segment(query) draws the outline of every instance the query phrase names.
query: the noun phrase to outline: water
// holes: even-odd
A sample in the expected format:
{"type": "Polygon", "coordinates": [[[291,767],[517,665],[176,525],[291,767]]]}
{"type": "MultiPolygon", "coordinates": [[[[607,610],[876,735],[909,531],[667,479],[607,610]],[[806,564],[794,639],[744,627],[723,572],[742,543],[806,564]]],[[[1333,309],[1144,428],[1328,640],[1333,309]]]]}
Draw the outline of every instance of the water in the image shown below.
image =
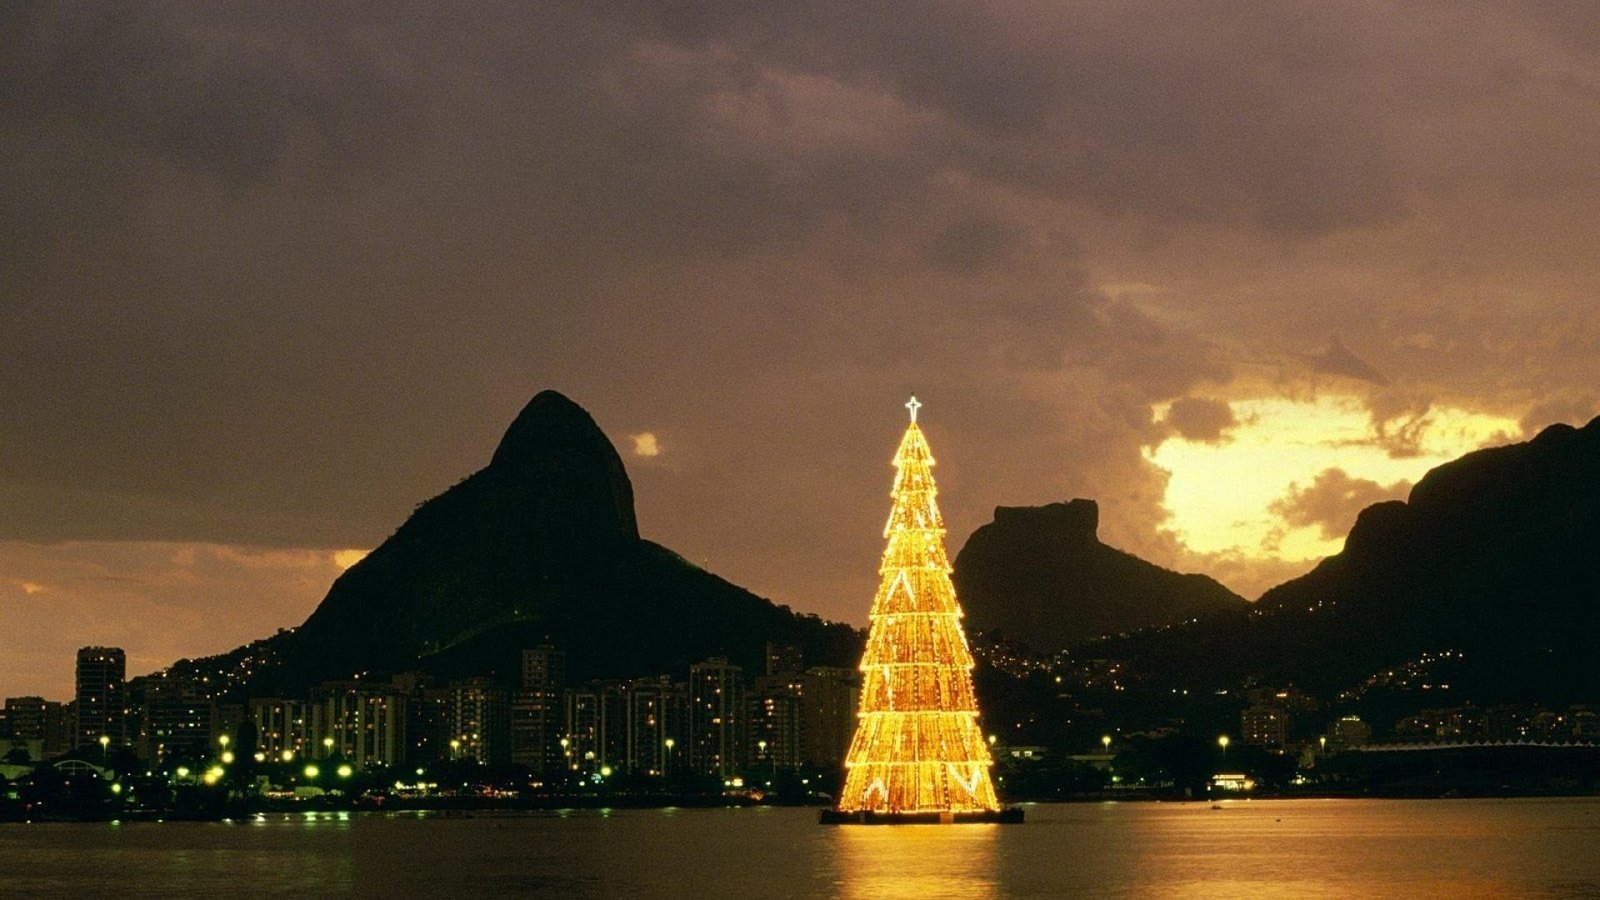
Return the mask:
{"type": "Polygon", "coordinates": [[[0,895],[33,897],[314,896],[401,897],[694,897],[987,898],[991,897],[1312,899],[1319,898],[1600,898],[1600,799],[1397,801],[1310,800],[1172,804],[1032,805],[1022,826],[823,827],[808,809],[670,810],[455,816],[428,814],[271,816],[255,822],[0,826],[0,895]]]}

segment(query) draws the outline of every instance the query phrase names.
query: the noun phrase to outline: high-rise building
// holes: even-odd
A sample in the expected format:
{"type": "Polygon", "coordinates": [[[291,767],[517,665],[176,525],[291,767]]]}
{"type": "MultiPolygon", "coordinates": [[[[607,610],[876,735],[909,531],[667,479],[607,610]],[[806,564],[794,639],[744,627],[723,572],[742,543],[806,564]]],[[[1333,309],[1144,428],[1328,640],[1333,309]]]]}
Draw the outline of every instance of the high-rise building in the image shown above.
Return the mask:
{"type": "Polygon", "coordinates": [[[674,763],[681,767],[682,754],[687,754],[687,693],[684,684],[676,684],[664,676],[656,679],[640,679],[633,682],[628,693],[626,750],[624,766],[627,772],[652,776],[668,776],[674,774],[674,763]]]}
{"type": "Polygon", "coordinates": [[[311,736],[309,711],[306,702],[283,698],[256,698],[249,701],[250,716],[256,727],[257,750],[272,760],[280,760],[286,750],[295,757],[320,755],[320,749],[314,751],[308,746],[311,736]]]}
{"type": "Polygon", "coordinates": [[[513,764],[526,767],[537,777],[553,779],[566,773],[561,742],[564,735],[565,713],[562,690],[565,677],[565,653],[548,645],[523,650],[521,687],[510,695],[508,714],[509,757],[513,764]]]}
{"type": "Polygon", "coordinates": [[[560,689],[565,686],[566,652],[547,646],[540,646],[535,648],[525,649],[522,653],[522,669],[521,688],[531,688],[560,689]]]}
{"type": "Polygon", "coordinates": [[[743,768],[745,703],[741,667],[720,656],[691,665],[689,681],[689,723],[690,735],[689,762],[692,772],[729,779],[743,768]]]}
{"type": "Polygon", "coordinates": [[[450,744],[453,731],[452,707],[454,694],[447,686],[423,686],[413,695],[408,705],[408,759],[417,763],[451,759],[460,750],[452,751],[450,744]]]}
{"type": "Polygon", "coordinates": [[[770,676],[798,674],[803,671],[803,657],[801,648],[794,646],[777,644],[769,641],[766,645],[766,660],[765,675],[770,676]]]}
{"type": "Polygon", "coordinates": [[[406,746],[401,758],[407,765],[417,765],[450,758],[449,735],[451,724],[448,720],[452,694],[448,688],[436,686],[432,677],[420,671],[411,670],[395,674],[390,682],[395,691],[405,698],[405,724],[406,746]]]}
{"type": "Polygon", "coordinates": [[[569,689],[564,692],[564,720],[566,744],[562,748],[565,765],[572,775],[585,778],[595,773],[608,764],[607,754],[609,725],[608,705],[605,701],[605,686],[599,683],[591,683],[581,687],[569,689]]]}
{"type": "Polygon", "coordinates": [[[1347,715],[1331,722],[1327,730],[1328,744],[1336,750],[1340,750],[1363,746],[1372,742],[1372,728],[1357,715],[1347,715]]]}
{"type": "Polygon", "coordinates": [[[475,677],[452,682],[448,686],[445,720],[449,759],[471,759],[487,765],[503,765],[510,761],[507,692],[489,677],[475,677]]]}
{"type": "Polygon", "coordinates": [[[801,679],[801,761],[804,765],[820,767],[837,767],[843,765],[856,727],[860,686],[859,671],[841,667],[813,667],[805,672],[801,679]]]}
{"type": "Polygon", "coordinates": [[[80,649],[77,654],[76,671],[76,719],[75,744],[81,747],[90,747],[101,742],[103,736],[113,745],[122,745],[125,741],[125,695],[126,661],[124,651],[119,648],[92,646],[80,649]]]}
{"type": "Polygon", "coordinates": [[[757,680],[750,694],[747,721],[746,756],[752,769],[769,770],[800,767],[802,757],[803,677],[796,673],[765,676],[757,680]]]}
{"type": "Polygon", "coordinates": [[[1282,750],[1287,743],[1289,724],[1289,714],[1283,709],[1273,706],[1258,705],[1246,708],[1241,714],[1241,739],[1244,744],[1258,746],[1271,750],[1282,750]]]}
{"type": "Polygon", "coordinates": [[[46,716],[47,702],[42,697],[32,696],[7,698],[4,703],[4,713],[8,732],[3,736],[22,741],[35,740],[42,742],[46,739],[46,716]]]}
{"type": "Polygon", "coordinates": [[[45,759],[46,718],[48,703],[41,697],[29,696],[23,697],[7,698],[0,713],[3,718],[3,725],[0,729],[0,758],[18,750],[27,754],[29,760],[45,759]]]}
{"type": "Polygon", "coordinates": [[[558,778],[564,771],[561,741],[564,734],[564,710],[560,691],[542,688],[522,688],[512,693],[508,711],[508,733],[510,744],[510,762],[530,769],[535,776],[547,779],[558,778]]]}
{"type": "Polygon", "coordinates": [[[208,729],[209,746],[214,747],[220,746],[221,738],[225,736],[231,743],[249,715],[248,704],[231,701],[214,701],[209,704],[208,729]]]}
{"type": "Polygon", "coordinates": [[[402,761],[406,754],[406,696],[390,684],[360,681],[326,682],[312,691],[310,697],[306,754],[319,758],[337,754],[356,766],[392,766],[402,761]]]}
{"type": "Polygon", "coordinates": [[[45,730],[44,755],[49,758],[70,752],[76,745],[77,718],[76,711],[77,705],[75,700],[64,703],[47,701],[45,711],[45,730]]]}
{"type": "Polygon", "coordinates": [[[139,724],[139,753],[153,762],[186,761],[199,761],[211,754],[211,704],[192,678],[175,675],[166,670],[134,680],[136,684],[130,683],[130,695],[137,693],[139,700],[137,707],[141,712],[139,724]]]}

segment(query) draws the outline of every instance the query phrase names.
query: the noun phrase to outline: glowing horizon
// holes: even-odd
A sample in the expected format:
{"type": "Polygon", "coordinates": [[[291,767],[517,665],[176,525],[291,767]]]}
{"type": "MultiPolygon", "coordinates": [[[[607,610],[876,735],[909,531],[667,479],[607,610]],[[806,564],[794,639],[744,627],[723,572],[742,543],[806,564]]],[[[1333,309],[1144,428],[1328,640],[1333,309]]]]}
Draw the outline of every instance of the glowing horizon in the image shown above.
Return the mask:
{"type": "MultiPolygon", "coordinates": [[[[1376,424],[1364,397],[1328,393],[1306,401],[1277,396],[1225,401],[1235,421],[1217,441],[1208,442],[1175,435],[1144,451],[1146,459],[1170,475],[1163,502],[1172,515],[1167,526],[1186,548],[1198,554],[1233,554],[1248,558],[1291,562],[1310,561],[1340,552],[1352,521],[1292,525],[1274,506],[1280,507],[1332,469],[1388,492],[1404,492],[1430,469],[1477,449],[1522,439],[1522,429],[1515,419],[1451,406],[1438,406],[1413,419],[1392,418],[1376,424]],[[1403,425],[1407,429],[1403,443],[1391,433],[1403,425]]],[[[1172,404],[1153,406],[1156,419],[1165,420],[1172,404]]]]}

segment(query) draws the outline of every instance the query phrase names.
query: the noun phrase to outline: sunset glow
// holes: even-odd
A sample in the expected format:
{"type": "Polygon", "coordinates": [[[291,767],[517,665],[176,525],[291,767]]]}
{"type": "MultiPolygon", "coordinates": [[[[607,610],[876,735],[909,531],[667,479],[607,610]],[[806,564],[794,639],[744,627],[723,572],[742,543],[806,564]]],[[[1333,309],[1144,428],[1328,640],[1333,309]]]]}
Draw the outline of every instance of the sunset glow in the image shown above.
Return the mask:
{"type": "MultiPolygon", "coordinates": [[[[1471,450],[1521,439],[1521,427],[1511,418],[1448,406],[1435,407],[1420,417],[1383,421],[1381,433],[1364,399],[1351,395],[1327,394],[1308,400],[1268,397],[1232,401],[1227,404],[1238,424],[1227,430],[1218,441],[1209,443],[1173,436],[1146,453],[1147,459],[1170,474],[1164,503],[1171,512],[1170,527],[1191,551],[1294,561],[1310,560],[1337,553],[1354,518],[1322,527],[1290,524],[1280,512],[1287,498],[1309,487],[1316,476],[1330,470],[1392,490],[1402,499],[1410,485],[1432,468],[1471,450]]],[[[1154,408],[1157,420],[1165,420],[1170,403],[1154,408]]]]}

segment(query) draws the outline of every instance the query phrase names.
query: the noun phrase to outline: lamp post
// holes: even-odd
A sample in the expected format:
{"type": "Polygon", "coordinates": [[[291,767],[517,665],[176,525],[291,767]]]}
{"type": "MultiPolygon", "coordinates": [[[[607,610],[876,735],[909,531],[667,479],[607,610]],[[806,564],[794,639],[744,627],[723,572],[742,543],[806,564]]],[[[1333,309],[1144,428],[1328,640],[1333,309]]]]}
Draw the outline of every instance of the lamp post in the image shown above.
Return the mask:
{"type": "Polygon", "coordinates": [[[103,766],[108,765],[108,748],[110,741],[109,735],[101,735],[98,740],[102,750],[102,760],[103,766]]]}
{"type": "Polygon", "coordinates": [[[1225,734],[1218,737],[1218,744],[1222,752],[1222,759],[1224,766],[1226,763],[1226,752],[1230,742],[1230,738],[1225,734]]]}
{"type": "Polygon", "coordinates": [[[326,757],[331,756],[335,741],[332,736],[325,736],[322,742],[325,751],[324,756],[326,757]]]}
{"type": "Polygon", "coordinates": [[[663,774],[670,778],[673,752],[676,743],[674,738],[669,737],[664,740],[664,746],[666,751],[663,766],[663,774]]]}

